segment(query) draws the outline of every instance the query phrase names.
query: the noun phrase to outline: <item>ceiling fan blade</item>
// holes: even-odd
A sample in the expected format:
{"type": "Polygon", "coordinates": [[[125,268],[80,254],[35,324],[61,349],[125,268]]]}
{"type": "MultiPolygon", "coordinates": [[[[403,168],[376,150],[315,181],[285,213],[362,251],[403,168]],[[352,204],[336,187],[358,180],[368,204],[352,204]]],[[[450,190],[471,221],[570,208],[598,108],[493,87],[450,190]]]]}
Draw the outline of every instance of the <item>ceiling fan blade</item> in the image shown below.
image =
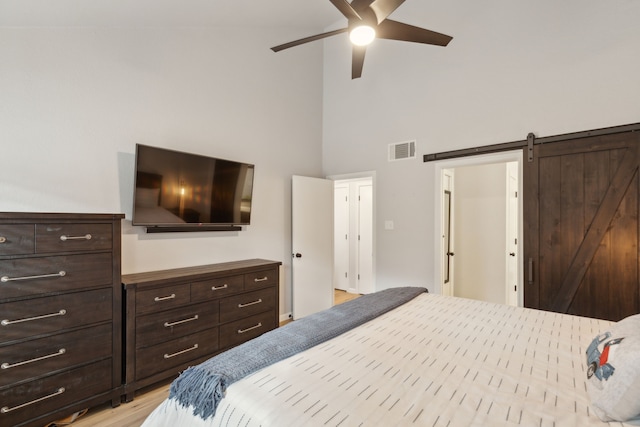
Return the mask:
{"type": "Polygon", "coordinates": [[[354,45],[352,49],[352,79],[361,78],[362,72],[366,50],[366,46],[356,46],[354,45]]]}
{"type": "Polygon", "coordinates": [[[376,30],[376,37],[379,38],[420,43],[442,46],[447,46],[452,39],[452,37],[447,35],[395,21],[387,19],[381,23],[376,30]]]}
{"type": "Polygon", "coordinates": [[[333,5],[349,20],[362,20],[361,16],[358,14],[347,0],[330,0],[333,5]]]}
{"type": "Polygon", "coordinates": [[[364,10],[369,8],[370,4],[375,0],[352,0],[350,6],[355,10],[360,13],[364,10]]]}
{"type": "Polygon", "coordinates": [[[322,39],[328,37],[338,34],[342,33],[347,32],[347,28],[335,30],[319,34],[301,39],[280,45],[271,48],[272,51],[277,52],[288,48],[293,47],[309,42],[322,39]]]}
{"type": "Polygon", "coordinates": [[[378,24],[379,24],[383,21],[406,0],[374,0],[370,5],[370,7],[373,11],[376,16],[378,24]]]}

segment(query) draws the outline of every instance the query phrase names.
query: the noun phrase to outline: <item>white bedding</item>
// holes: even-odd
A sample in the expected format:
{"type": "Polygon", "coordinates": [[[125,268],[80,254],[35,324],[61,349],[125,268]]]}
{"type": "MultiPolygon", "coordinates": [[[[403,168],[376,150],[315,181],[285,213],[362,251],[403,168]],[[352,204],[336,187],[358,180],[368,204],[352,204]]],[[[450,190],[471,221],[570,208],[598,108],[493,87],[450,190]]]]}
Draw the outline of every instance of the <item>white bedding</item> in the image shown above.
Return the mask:
{"type": "Polygon", "coordinates": [[[632,424],[602,423],[590,409],[586,388],[585,350],[594,337],[609,326],[611,322],[432,294],[423,294],[400,307],[347,333],[255,373],[231,385],[212,419],[203,420],[171,400],[166,400],[146,420],[142,427],[179,426],[395,426],[529,426],[582,427],[632,424]]]}

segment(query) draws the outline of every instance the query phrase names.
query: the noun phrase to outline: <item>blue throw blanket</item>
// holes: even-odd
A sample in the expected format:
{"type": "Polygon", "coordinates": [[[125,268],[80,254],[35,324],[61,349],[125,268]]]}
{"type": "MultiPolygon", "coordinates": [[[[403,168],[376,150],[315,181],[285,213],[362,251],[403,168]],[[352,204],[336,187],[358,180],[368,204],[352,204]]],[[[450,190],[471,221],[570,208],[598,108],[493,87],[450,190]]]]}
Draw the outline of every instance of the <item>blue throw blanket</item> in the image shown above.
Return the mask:
{"type": "Polygon", "coordinates": [[[254,339],[220,354],[196,366],[187,368],[171,385],[169,397],[178,401],[182,406],[194,406],[194,414],[204,419],[215,415],[216,409],[228,386],[234,382],[256,371],[335,337],[353,328],[369,321],[409,301],[427,290],[419,287],[402,287],[389,289],[366,295],[288,324],[283,327],[268,332],[254,339]]]}

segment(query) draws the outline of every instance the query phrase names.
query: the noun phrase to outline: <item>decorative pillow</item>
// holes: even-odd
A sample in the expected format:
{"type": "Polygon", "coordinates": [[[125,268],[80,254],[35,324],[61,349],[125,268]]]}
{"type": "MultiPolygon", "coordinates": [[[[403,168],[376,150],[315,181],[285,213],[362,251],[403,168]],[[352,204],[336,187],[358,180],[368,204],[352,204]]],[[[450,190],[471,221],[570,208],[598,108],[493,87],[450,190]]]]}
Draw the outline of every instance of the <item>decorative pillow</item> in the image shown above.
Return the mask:
{"type": "Polygon", "coordinates": [[[627,421],[640,416],[640,314],[623,319],[612,325],[610,329],[594,338],[586,351],[587,375],[587,389],[594,411],[602,421],[627,421]]]}
{"type": "Polygon", "coordinates": [[[153,189],[149,188],[136,188],[135,193],[135,201],[136,207],[140,207],[151,208],[158,206],[158,204],[160,189],[158,188],[153,189]]]}

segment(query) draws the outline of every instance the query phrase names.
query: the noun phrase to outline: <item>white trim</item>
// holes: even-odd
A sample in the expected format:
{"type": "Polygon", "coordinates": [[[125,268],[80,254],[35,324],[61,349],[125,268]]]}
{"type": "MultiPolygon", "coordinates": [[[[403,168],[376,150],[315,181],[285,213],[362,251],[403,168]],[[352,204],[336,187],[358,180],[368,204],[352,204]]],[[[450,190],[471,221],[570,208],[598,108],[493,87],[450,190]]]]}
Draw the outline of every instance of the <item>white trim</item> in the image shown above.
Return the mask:
{"type": "MultiPolygon", "coordinates": [[[[443,195],[441,194],[443,169],[453,169],[457,167],[498,163],[504,163],[518,161],[518,191],[521,196],[523,193],[523,149],[515,149],[517,150],[473,156],[463,157],[438,161],[434,161],[434,193],[436,196],[434,202],[434,236],[442,236],[443,232],[441,217],[443,202],[443,195]]],[[[434,252],[434,264],[433,283],[441,284],[443,275],[441,259],[442,259],[441,239],[433,238],[434,252]]],[[[524,306],[524,291],[523,267],[520,262],[518,265],[518,306],[524,306]]],[[[523,197],[518,197],[518,204],[519,216],[518,225],[518,241],[523,243],[523,197]]],[[[440,294],[443,290],[438,285],[440,294]]]]}
{"type": "Polygon", "coordinates": [[[342,174],[332,175],[326,176],[326,178],[331,180],[338,181],[361,180],[363,178],[371,178],[375,184],[376,172],[374,171],[361,171],[363,172],[358,172],[346,174],[342,174]]]}
{"type": "Polygon", "coordinates": [[[292,320],[292,313],[290,312],[282,314],[279,317],[279,322],[283,322],[288,320],[292,320]]]}

